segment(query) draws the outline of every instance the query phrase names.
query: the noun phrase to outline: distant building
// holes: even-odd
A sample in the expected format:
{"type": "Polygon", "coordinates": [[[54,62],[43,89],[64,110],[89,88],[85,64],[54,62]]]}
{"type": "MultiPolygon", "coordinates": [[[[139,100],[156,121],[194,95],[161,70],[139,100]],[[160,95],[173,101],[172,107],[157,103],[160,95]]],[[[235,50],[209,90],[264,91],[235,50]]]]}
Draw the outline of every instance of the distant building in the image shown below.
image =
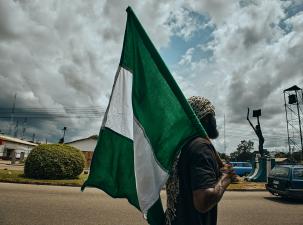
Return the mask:
{"type": "Polygon", "coordinates": [[[88,168],[90,166],[94,150],[96,146],[98,138],[98,135],[94,135],[86,138],[75,140],[64,144],[72,146],[80,150],[84,154],[88,168]]]}
{"type": "Polygon", "coordinates": [[[30,152],[37,144],[33,143],[27,141],[12,137],[4,135],[0,135],[0,158],[5,159],[12,159],[12,157],[14,157],[18,159],[23,159],[27,157],[30,152]]]}

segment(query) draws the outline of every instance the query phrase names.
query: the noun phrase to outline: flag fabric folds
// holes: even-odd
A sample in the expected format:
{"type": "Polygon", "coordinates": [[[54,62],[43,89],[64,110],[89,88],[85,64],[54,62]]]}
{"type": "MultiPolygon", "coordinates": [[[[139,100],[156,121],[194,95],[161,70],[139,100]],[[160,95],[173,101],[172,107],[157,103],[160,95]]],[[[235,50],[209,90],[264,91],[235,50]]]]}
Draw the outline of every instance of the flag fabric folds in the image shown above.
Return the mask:
{"type": "Polygon", "coordinates": [[[83,185],[82,190],[87,186],[99,188],[114,198],[127,198],[129,202],[147,216],[148,223],[160,225],[163,221],[163,210],[160,198],[160,192],[168,177],[175,158],[187,140],[195,136],[207,136],[204,130],[172,76],[135,15],[130,7],[127,7],[127,21],[120,63],[115,78],[109,104],[105,113],[98,141],[94,153],[88,179],[83,185]]]}

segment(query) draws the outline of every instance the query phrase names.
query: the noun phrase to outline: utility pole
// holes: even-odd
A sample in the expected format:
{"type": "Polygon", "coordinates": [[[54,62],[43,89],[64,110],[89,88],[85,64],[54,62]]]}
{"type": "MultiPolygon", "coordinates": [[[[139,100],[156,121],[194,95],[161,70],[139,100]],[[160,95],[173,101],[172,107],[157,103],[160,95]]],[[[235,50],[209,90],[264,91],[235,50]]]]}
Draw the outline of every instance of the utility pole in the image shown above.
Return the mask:
{"type": "Polygon", "coordinates": [[[64,144],[65,133],[67,129],[67,127],[64,127],[63,130],[63,137],[59,140],[59,144],[64,144]]]}
{"type": "Polygon", "coordinates": [[[226,126],[225,113],[224,115],[224,153],[227,154],[226,151],[226,126]]]}
{"type": "Polygon", "coordinates": [[[14,133],[14,137],[16,137],[17,139],[18,133],[19,122],[17,119],[14,133]]]}
{"type": "Polygon", "coordinates": [[[15,108],[16,98],[17,95],[15,93],[14,97],[12,109],[10,121],[9,130],[8,134],[12,136],[13,136],[13,129],[14,115],[15,108]]]}
{"type": "Polygon", "coordinates": [[[25,138],[24,137],[24,136],[26,129],[27,118],[24,118],[22,129],[22,132],[21,139],[25,138]]]}

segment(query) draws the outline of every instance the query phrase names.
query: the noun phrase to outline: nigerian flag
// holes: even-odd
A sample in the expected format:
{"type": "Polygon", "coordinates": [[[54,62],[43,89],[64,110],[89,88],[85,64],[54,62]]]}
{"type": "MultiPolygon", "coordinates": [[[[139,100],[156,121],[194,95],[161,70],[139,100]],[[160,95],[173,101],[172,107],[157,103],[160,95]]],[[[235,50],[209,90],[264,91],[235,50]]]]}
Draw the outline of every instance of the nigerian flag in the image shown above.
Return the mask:
{"type": "Polygon", "coordinates": [[[168,178],[174,159],[188,139],[198,135],[203,137],[207,135],[163,61],[130,7],[127,7],[127,21],[122,52],[119,67],[116,74],[109,104],[105,113],[97,145],[95,149],[88,179],[84,184],[82,190],[87,186],[100,188],[114,198],[127,198],[130,203],[146,215],[149,223],[160,225],[163,221],[163,210],[160,198],[160,191],[168,178]]]}

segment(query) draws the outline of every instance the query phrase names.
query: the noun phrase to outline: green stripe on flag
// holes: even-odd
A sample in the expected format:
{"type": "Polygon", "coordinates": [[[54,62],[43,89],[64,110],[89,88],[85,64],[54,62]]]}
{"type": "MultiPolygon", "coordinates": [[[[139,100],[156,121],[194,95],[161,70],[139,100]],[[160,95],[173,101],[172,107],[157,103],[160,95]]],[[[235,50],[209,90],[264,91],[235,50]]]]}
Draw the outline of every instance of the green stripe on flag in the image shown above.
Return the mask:
{"type": "Polygon", "coordinates": [[[133,161],[134,163],[133,141],[107,128],[102,128],[99,135],[99,139],[93,156],[89,177],[83,187],[87,186],[100,188],[112,197],[117,198],[127,198],[130,203],[140,210],[137,196],[135,178],[133,161]]]}
{"type": "Polygon", "coordinates": [[[133,94],[132,98],[134,114],[144,129],[152,146],[157,159],[161,166],[167,171],[171,169],[173,160],[175,155],[187,138],[199,134],[202,136],[206,136],[205,132],[196,117],[163,61],[134,14],[130,8],[128,8],[128,19],[120,65],[133,73],[133,94]]]}
{"type": "Polygon", "coordinates": [[[177,154],[188,139],[198,135],[204,137],[206,133],[188,103],[166,66],[130,7],[127,8],[128,14],[120,65],[115,81],[108,108],[105,114],[103,124],[93,158],[89,177],[81,189],[86,186],[97,187],[103,190],[111,196],[117,198],[127,198],[132,205],[147,214],[148,222],[153,225],[161,225],[165,219],[161,201],[158,197],[172,167],[173,162],[177,154]]]}

